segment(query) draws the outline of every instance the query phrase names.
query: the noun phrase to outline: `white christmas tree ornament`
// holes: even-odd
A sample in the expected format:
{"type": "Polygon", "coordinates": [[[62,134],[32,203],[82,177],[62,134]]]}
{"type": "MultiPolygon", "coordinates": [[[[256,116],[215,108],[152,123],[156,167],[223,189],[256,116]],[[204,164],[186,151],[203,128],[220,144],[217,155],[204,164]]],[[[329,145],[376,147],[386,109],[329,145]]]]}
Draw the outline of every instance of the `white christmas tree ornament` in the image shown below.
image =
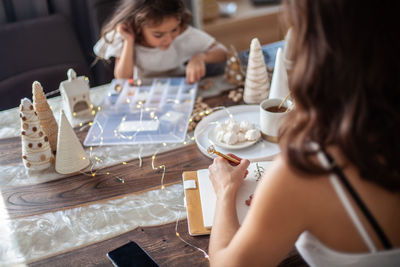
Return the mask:
{"type": "Polygon", "coordinates": [[[290,28],[287,33],[285,37],[285,43],[283,51],[283,60],[285,64],[285,67],[288,71],[292,69],[293,65],[292,59],[293,57],[293,46],[292,29],[290,28]]]}
{"type": "Polygon", "coordinates": [[[54,164],[54,157],[51,150],[48,138],[41,127],[39,119],[30,100],[26,98],[21,100],[20,110],[21,126],[21,134],[22,156],[23,162],[26,169],[32,171],[37,171],[44,170],[50,167],[53,162],[54,164]]]}
{"type": "Polygon", "coordinates": [[[41,85],[38,81],[34,81],[32,85],[33,102],[34,108],[40,121],[41,126],[45,134],[49,139],[50,146],[52,151],[56,151],[57,147],[58,126],[52,111],[50,107],[44,94],[43,89],[41,85]]]}
{"type": "Polygon", "coordinates": [[[243,98],[245,103],[252,104],[257,104],[268,97],[270,83],[260,43],[258,39],[254,38],[251,42],[248,63],[247,67],[243,98]]]}
{"type": "Polygon", "coordinates": [[[283,56],[282,50],[283,49],[279,48],[276,55],[276,59],[272,79],[270,91],[269,98],[276,98],[283,99],[288,96],[289,92],[289,89],[287,72],[284,61],[283,56]]]}
{"type": "Polygon", "coordinates": [[[60,116],[58,135],[58,139],[56,161],[55,168],[58,173],[63,174],[68,174],[75,173],[87,167],[91,163],[86,153],[74,131],[68,120],[65,115],[62,109],[60,116]]]}

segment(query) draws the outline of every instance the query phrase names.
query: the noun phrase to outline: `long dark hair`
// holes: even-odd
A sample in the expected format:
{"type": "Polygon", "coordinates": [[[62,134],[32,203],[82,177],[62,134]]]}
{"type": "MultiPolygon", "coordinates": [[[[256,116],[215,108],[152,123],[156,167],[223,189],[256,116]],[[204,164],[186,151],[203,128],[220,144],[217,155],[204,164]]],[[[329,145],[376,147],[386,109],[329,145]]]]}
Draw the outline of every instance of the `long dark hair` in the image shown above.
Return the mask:
{"type": "MultiPolygon", "coordinates": [[[[140,43],[142,40],[142,35],[141,31],[144,24],[149,23],[156,25],[160,24],[165,17],[175,17],[181,22],[180,26],[184,26],[190,23],[192,17],[190,12],[186,7],[182,0],[120,0],[120,1],[109,21],[105,25],[102,30],[102,37],[105,37],[106,34],[115,29],[118,24],[124,22],[130,24],[135,34],[135,42],[140,43]]],[[[106,41],[110,42],[113,40],[107,40],[106,41]]]]}
{"type": "Polygon", "coordinates": [[[299,170],[315,174],[327,173],[310,156],[309,142],[317,142],[323,148],[333,145],[338,147],[348,160],[357,167],[362,178],[373,182],[391,191],[400,191],[400,108],[400,64],[399,59],[400,39],[397,18],[398,9],[393,6],[396,1],[384,0],[380,1],[318,0],[287,0],[284,4],[284,13],[289,25],[293,29],[294,51],[294,65],[289,79],[289,83],[296,107],[281,129],[281,143],[283,154],[293,166],[299,170]]]}

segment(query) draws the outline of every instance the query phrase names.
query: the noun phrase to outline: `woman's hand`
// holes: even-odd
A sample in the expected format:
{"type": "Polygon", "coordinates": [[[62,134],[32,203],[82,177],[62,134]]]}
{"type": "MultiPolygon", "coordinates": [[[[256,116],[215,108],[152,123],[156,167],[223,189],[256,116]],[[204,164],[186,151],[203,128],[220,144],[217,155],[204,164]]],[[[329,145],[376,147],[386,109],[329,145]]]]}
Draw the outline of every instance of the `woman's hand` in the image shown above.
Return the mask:
{"type": "Polygon", "coordinates": [[[135,39],[135,36],[134,31],[132,27],[129,23],[125,22],[118,24],[116,30],[117,28],[117,32],[121,34],[126,41],[129,42],[134,43],[135,39]]]}
{"type": "Polygon", "coordinates": [[[240,160],[240,164],[236,165],[229,162],[225,159],[221,157],[215,158],[213,164],[209,166],[209,176],[210,178],[217,196],[217,198],[222,196],[226,193],[232,193],[235,195],[239,187],[248,173],[247,169],[250,162],[246,159],[242,159],[232,154],[228,154],[231,156],[239,160],[240,160]]]}
{"type": "Polygon", "coordinates": [[[186,68],[186,79],[189,84],[191,84],[195,82],[200,80],[201,78],[205,76],[206,72],[205,61],[205,55],[204,53],[200,53],[195,55],[189,60],[189,61],[186,68]]]}

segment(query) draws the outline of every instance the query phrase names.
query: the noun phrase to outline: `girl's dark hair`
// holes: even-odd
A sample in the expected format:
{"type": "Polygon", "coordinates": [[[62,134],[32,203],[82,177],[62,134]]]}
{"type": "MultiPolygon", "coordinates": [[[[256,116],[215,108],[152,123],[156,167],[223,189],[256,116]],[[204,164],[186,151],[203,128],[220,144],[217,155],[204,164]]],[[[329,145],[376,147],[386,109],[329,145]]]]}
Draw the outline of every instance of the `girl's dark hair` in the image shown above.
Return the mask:
{"type": "MultiPolygon", "coordinates": [[[[175,17],[181,21],[181,26],[184,26],[191,22],[192,17],[190,12],[186,7],[182,0],[121,0],[115,10],[109,21],[105,25],[102,30],[102,38],[109,32],[115,29],[118,24],[123,22],[131,24],[135,34],[135,42],[141,43],[142,37],[141,28],[147,23],[151,23],[158,26],[166,17],[175,17]]],[[[111,41],[112,40],[105,40],[111,42],[111,41]]]]}
{"type": "Polygon", "coordinates": [[[297,169],[309,173],[315,174],[328,173],[311,158],[310,142],[316,142],[323,148],[333,145],[338,147],[351,163],[357,167],[362,178],[375,183],[391,191],[400,191],[400,157],[396,155],[400,152],[400,78],[400,42],[397,18],[399,10],[395,6],[395,1],[386,0],[378,1],[318,0],[286,0],[284,6],[284,14],[289,26],[293,31],[294,54],[293,59],[294,65],[288,82],[295,102],[295,109],[288,117],[280,132],[282,150],[289,163],[297,169]]]}

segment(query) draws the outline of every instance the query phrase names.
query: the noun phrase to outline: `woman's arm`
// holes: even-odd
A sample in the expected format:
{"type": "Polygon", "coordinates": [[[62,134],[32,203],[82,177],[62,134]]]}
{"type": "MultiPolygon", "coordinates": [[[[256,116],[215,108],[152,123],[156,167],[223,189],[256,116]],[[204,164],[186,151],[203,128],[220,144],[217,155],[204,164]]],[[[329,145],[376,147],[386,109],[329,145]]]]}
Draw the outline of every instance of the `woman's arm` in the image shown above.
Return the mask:
{"type": "Polygon", "coordinates": [[[186,70],[186,77],[188,83],[193,83],[199,80],[206,75],[206,69],[205,67],[206,63],[217,63],[224,62],[227,58],[227,50],[223,44],[217,42],[214,42],[207,51],[196,54],[192,56],[187,65],[186,70]]]}
{"type": "Polygon", "coordinates": [[[238,166],[233,166],[224,159],[220,157],[215,158],[213,163],[209,168],[210,176],[216,195],[217,199],[212,230],[210,246],[209,250],[211,251],[218,250],[227,246],[228,245],[240,226],[236,210],[236,194],[246,175],[249,164],[249,160],[243,160],[233,155],[230,155],[241,161],[238,166]]]}
{"type": "Polygon", "coordinates": [[[227,169],[220,171],[215,170],[221,170],[221,165],[213,166],[220,163],[215,162],[210,168],[210,177],[213,183],[217,196],[217,205],[210,240],[209,250],[211,266],[275,266],[283,259],[292,248],[299,235],[306,228],[307,214],[303,193],[308,191],[302,191],[305,187],[303,181],[292,173],[282,159],[278,159],[273,165],[268,168],[254,195],[250,209],[242,225],[238,224],[235,205],[237,188],[234,186],[228,187],[229,182],[222,187],[220,180],[229,181],[233,173],[227,169]]]}
{"type": "Polygon", "coordinates": [[[128,79],[133,77],[134,59],[134,53],[135,37],[132,29],[127,23],[122,23],[117,26],[117,30],[124,38],[124,43],[120,58],[116,58],[115,62],[114,71],[114,77],[118,79],[128,79]]]}

